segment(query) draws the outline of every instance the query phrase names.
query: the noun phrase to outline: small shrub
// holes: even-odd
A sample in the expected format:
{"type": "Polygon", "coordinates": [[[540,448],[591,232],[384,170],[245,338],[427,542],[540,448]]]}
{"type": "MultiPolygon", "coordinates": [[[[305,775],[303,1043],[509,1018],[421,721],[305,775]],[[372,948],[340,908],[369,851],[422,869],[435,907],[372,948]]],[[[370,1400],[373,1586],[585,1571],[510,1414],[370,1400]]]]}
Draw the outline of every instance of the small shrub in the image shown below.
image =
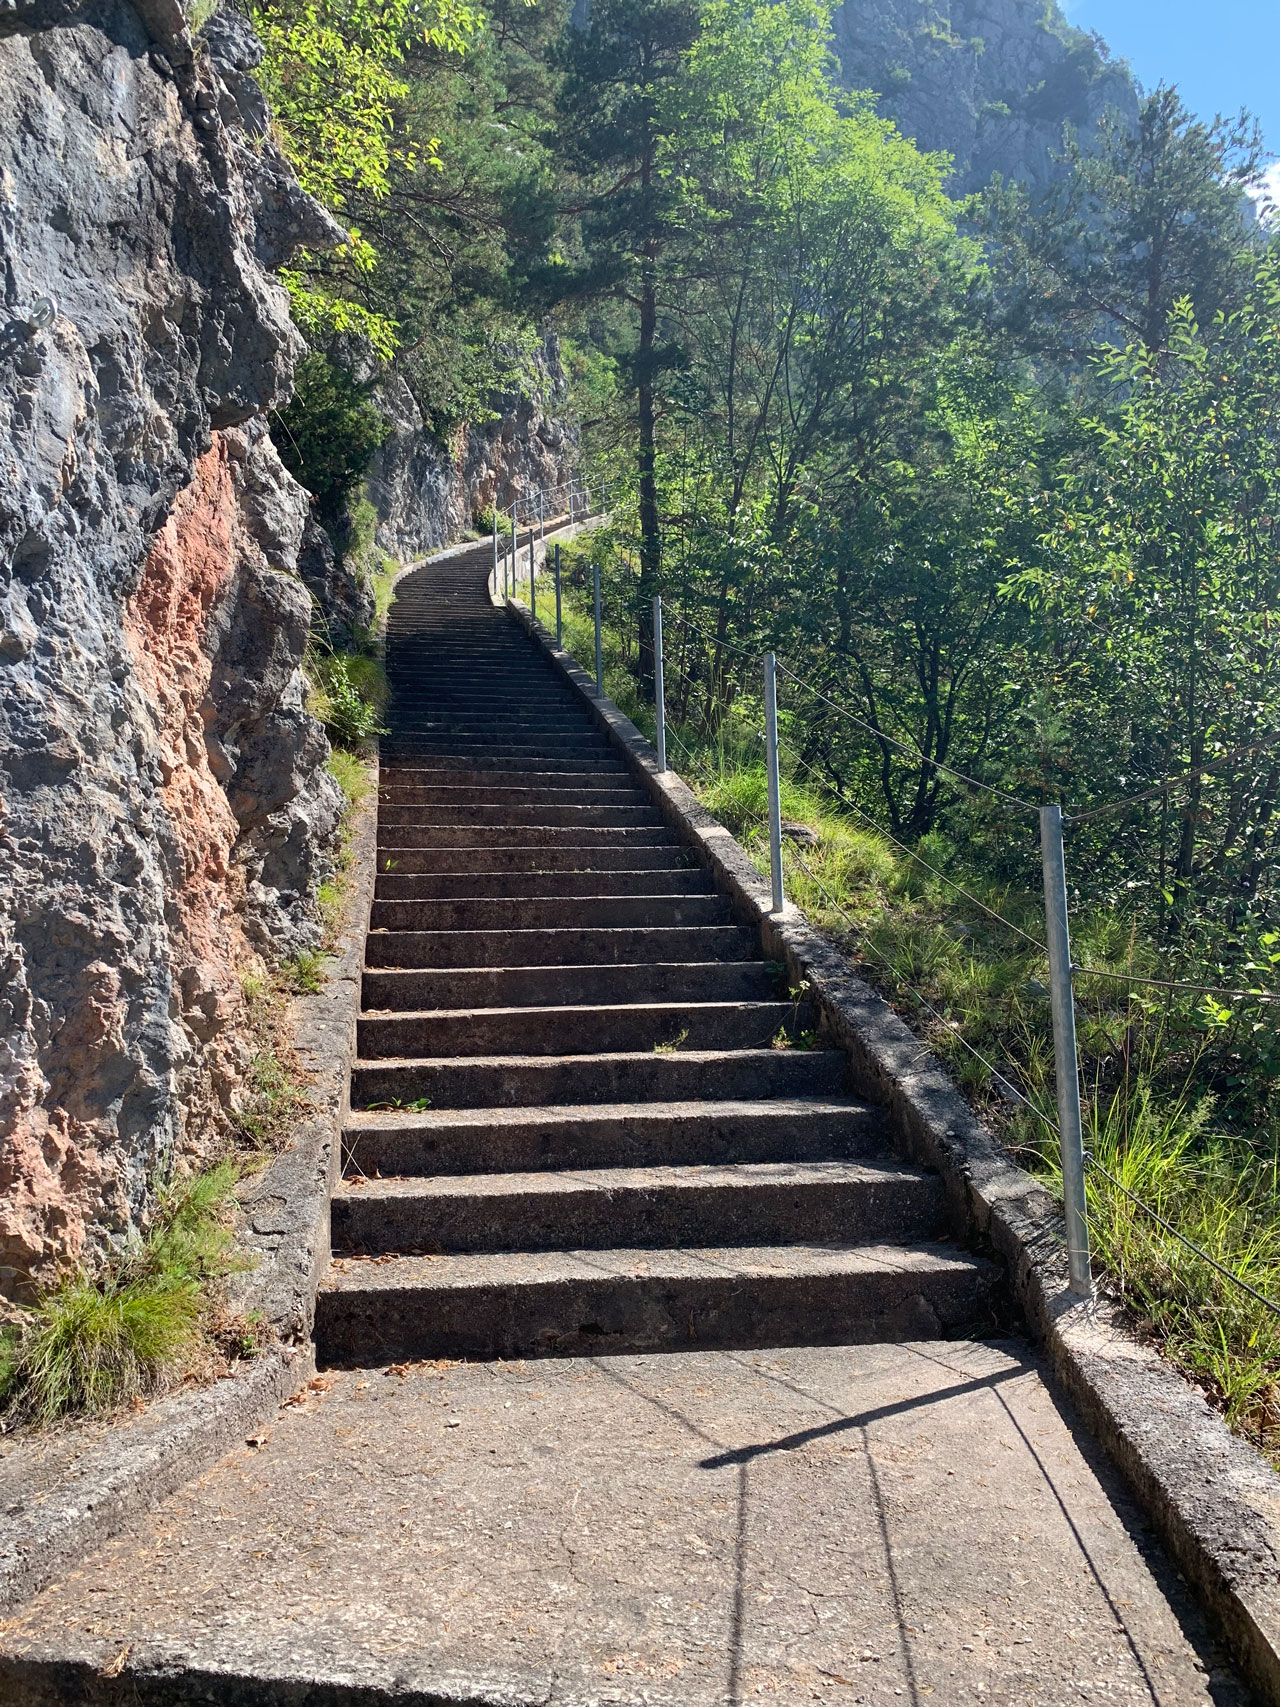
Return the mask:
{"type": "Polygon", "coordinates": [[[386,677],[376,659],[347,654],[327,652],[313,646],[306,667],[311,681],[310,709],[324,726],[332,741],[343,746],[357,746],[383,732],[381,714],[386,702],[386,677]]]}

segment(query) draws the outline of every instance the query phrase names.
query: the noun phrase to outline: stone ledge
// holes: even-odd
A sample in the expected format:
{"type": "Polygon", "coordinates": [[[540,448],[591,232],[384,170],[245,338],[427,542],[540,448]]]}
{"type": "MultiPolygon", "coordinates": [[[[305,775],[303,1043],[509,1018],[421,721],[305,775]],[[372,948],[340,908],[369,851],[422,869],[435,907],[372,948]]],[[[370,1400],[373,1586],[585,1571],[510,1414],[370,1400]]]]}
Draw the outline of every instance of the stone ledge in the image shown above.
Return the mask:
{"type": "Polygon", "coordinates": [[[766,949],[798,981],[807,977],[830,1032],[849,1053],[856,1092],[889,1107],[904,1155],[941,1173],[957,1231],[1004,1261],[1018,1307],[1034,1337],[1045,1346],[1055,1372],[1114,1461],[1177,1565],[1216,1622],[1250,1684],[1264,1702],[1280,1707],[1280,1477],[1250,1445],[1233,1435],[1196,1389],[1126,1327],[1122,1314],[1104,1301],[1085,1307],[1069,1293],[1061,1216],[1051,1195],[1010,1157],[998,1140],[980,1124],[936,1057],[794,905],[773,915],[769,882],[674,772],[660,772],[653,747],[611,701],[596,692],[593,678],[518,604],[510,612],[580,692],[667,824],[700,858],[744,925],[762,929],[766,949]]]}
{"type": "Polygon", "coordinates": [[[264,1424],[315,1372],[311,1334],[317,1285],[328,1258],[328,1208],[346,1108],[376,851],[376,790],[372,790],[353,823],[350,877],[343,922],[324,989],[291,1002],[295,1048],[310,1077],[310,1106],[288,1149],[273,1159],[244,1199],[241,1243],[260,1259],[232,1290],[235,1308],[259,1310],[278,1338],[261,1356],[208,1387],[183,1391],[149,1405],[136,1417],[16,1438],[0,1458],[0,1491],[10,1502],[0,1513],[0,1617],[94,1550],[132,1519],[193,1478],[264,1424]]]}

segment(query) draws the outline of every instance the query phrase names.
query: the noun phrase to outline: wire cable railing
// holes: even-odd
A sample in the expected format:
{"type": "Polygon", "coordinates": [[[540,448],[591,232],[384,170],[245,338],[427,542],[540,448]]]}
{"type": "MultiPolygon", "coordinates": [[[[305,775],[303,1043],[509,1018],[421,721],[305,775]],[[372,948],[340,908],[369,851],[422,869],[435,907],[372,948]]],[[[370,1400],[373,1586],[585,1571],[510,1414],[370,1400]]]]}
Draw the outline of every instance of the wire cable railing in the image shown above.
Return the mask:
{"type": "MultiPolygon", "coordinates": [[[[1280,992],[1210,984],[1071,962],[1062,828],[1160,795],[1178,784],[1271,743],[1253,742],[1142,794],[1067,816],[1056,803],[1035,804],[891,736],[783,661],[767,654],[763,662],[766,685],[771,671],[872,738],[968,789],[980,791],[1007,808],[1038,813],[1045,888],[1046,935],[1043,940],[955,879],[882,824],[804,755],[789,751],[789,762],[806,772],[824,792],[958,898],[1049,961],[1049,995],[1053,1021],[1057,1109],[1056,1121],[963,1033],[958,1022],[941,1009],[871,935],[781,831],[780,797],[770,789],[770,854],[775,910],[783,907],[785,874],[800,872],[859,945],[952,1043],[979,1065],[1001,1098],[1021,1109],[1057,1141],[1061,1159],[1073,1292],[1092,1297],[1085,1172],[1096,1172],[1155,1225],[1268,1311],[1280,1315],[1280,1307],[1194,1240],[1122,1182],[1083,1143],[1073,981],[1091,979],[1241,1003],[1280,1002],[1280,992]]],[[[695,675],[667,652],[665,677],[691,715],[696,738],[691,746],[677,720],[668,720],[661,701],[655,707],[663,750],[668,738],[693,772],[714,781],[715,768],[695,746],[714,746],[724,730],[713,717],[717,669],[695,675]]],[[[656,601],[655,610],[659,679],[664,666],[661,641],[662,622],[696,636],[708,647],[756,665],[762,661],[747,647],[656,601]]],[[[765,688],[766,726],[751,731],[770,759],[778,749],[777,710],[765,688]]],[[[722,707],[727,718],[733,701],[722,707]]]]}

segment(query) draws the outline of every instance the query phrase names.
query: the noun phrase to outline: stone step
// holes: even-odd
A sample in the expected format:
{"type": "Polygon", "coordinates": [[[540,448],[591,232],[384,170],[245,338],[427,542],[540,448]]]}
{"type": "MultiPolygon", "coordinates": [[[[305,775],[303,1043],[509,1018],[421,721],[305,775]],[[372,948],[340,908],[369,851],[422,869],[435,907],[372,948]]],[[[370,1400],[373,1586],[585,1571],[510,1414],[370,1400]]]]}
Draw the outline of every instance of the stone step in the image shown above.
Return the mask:
{"type": "Polygon", "coordinates": [[[483,848],[519,845],[526,848],[620,849],[634,847],[677,847],[675,834],[659,825],[611,828],[586,824],[570,825],[520,825],[516,826],[387,824],[379,826],[378,848],[483,848]]]}
{"type": "Polygon", "coordinates": [[[946,1223],[941,1180],[891,1161],[829,1161],[626,1167],[595,1170],[346,1181],[335,1190],[330,1211],[334,1253],[460,1254],[464,1253],[707,1246],[769,1246],[789,1243],[879,1243],[891,1236],[917,1243],[940,1235],[946,1223]]]}
{"type": "Polygon", "coordinates": [[[449,930],[474,931],[553,929],[571,920],[575,929],[593,927],[622,928],[718,926],[732,922],[732,904],[727,897],[712,895],[597,896],[569,902],[555,897],[519,899],[487,898],[424,900],[375,900],[372,906],[371,929],[396,931],[449,930]]]}
{"type": "Polygon", "coordinates": [[[373,1112],[353,1111],[343,1135],[344,1169],[372,1177],[499,1173],[671,1165],[869,1159],[884,1152],[887,1121],[885,1111],[849,1099],[813,1097],[749,1101],[713,1100],[543,1108],[373,1112]]]}
{"type": "Polygon", "coordinates": [[[378,856],[378,872],[466,876],[468,867],[480,862],[493,874],[585,874],[623,871],[664,872],[695,869],[689,863],[691,858],[669,837],[650,846],[629,839],[622,847],[600,842],[592,846],[489,846],[487,839],[476,852],[471,845],[448,844],[435,848],[393,847],[378,856]]]}
{"type": "Polygon", "coordinates": [[[614,929],[567,928],[542,930],[371,932],[366,943],[366,964],[371,967],[460,968],[640,963],[652,961],[749,960],[759,957],[757,933],[728,925],[686,928],[614,929]]]}
{"type": "Polygon", "coordinates": [[[729,1002],[694,1003],[642,1002],[612,1005],[559,1005],[417,1011],[388,1015],[364,1013],[357,1022],[358,1055],[363,1058],[384,1060],[399,1056],[450,1058],[507,1054],[572,1056],[644,1051],[671,1044],[697,1050],[760,1049],[772,1047],[780,1036],[793,1040],[815,1023],[812,1011],[785,1001],[729,1002]]]}
{"type": "Polygon", "coordinates": [[[469,803],[433,806],[428,813],[420,807],[380,803],[378,813],[379,827],[429,826],[443,828],[458,826],[490,828],[543,827],[607,829],[620,828],[657,827],[662,823],[654,807],[643,801],[625,804],[574,806],[544,802],[527,805],[469,803]]]}
{"type": "Polygon", "coordinates": [[[553,787],[632,788],[635,783],[622,765],[603,763],[592,766],[566,761],[530,760],[523,767],[503,768],[501,762],[491,764],[482,758],[453,764],[444,761],[416,764],[382,764],[381,773],[387,786],[531,786],[544,782],[553,787]]]}
{"type": "Polygon", "coordinates": [[[771,1001],[786,995],[776,969],[761,960],[576,966],[572,965],[446,969],[365,969],[362,982],[362,1000],[365,1013],[489,1008],[544,1007],[565,1004],[618,1004],[642,992],[650,1001],[771,1001]]]}
{"type": "Polygon", "coordinates": [[[374,892],[377,900],[422,901],[475,898],[528,899],[552,898],[573,899],[619,895],[700,895],[713,893],[709,874],[695,869],[650,870],[628,869],[606,872],[542,872],[480,871],[465,873],[403,875],[395,870],[378,873],[374,892]]]}
{"type": "Polygon", "coordinates": [[[382,757],[396,763],[429,761],[471,764],[485,758],[504,765],[531,761],[541,768],[547,761],[589,763],[609,757],[610,749],[603,737],[582,736],[576,739],[546,739],[539,741],[518,741],[486,742],[407,729],[398,731],[394,746],[383,742],[382,757]]]}
{"type": "Polygon", "coordinates": [[[848,1063],[840,1051],[762,1048],[721,1051],[680,1049],[669,1052],[620,1052],[544,1058],[507,1053],[488,1057],[357,1060],[352,1069],[351,1107],[398,1106],[424,1100],[430,1108],[488,1108],[690,1100],[697,1097],[746,1099],[830,1094],[844,1090],[848,1063]]]}
{"type": "Polygon", "coordinates": [[[645,798],[637,788],[621,779],[614,786],[598,787],[559,786],[555,778],[531,779],[530,785],[445,784],[433,785],[410,785],[383,782],[379,788],[379,801],[383,804],[414,808],[425,816],[434,816],[435,807],[467,805],[503,806],[531,806],[545,803],[557,806],[607,806],[645,803],[645,798]]]}
{"type": "Polygon", "coordinates": [[[479,742],[532,742],[544,739],[571,741],[592,736],[594,724],[583,715],[561,717],[524,715],[497,716],[491,720],[450,716],[427,709],[398,706],[396,710],[397,724],[404,729],[452,736],[474,738],[479,742]]]}
{"type": "Polygon", "coordinates": [[[448,1357],[491,1360],[529,1357],[924,1340],[993,1330],[995,1267],[946,1243],[874,1246],[805,1244],[774,1247],[527,1253],[338,1260],[318,1296],[315,1333],[319,1360],[327,1366],[373,1366],[411,1358],[448,1357]]]}

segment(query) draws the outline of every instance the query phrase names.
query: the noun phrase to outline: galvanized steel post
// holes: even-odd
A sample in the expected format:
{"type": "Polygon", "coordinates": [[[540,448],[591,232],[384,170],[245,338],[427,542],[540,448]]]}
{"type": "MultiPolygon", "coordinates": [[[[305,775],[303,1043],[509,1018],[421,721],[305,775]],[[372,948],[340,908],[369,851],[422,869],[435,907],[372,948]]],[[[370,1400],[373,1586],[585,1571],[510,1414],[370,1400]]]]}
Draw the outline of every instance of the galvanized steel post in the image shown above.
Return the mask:
{"type": "Polygon", "coordinates": [[[496,503],[493,512],[493,561],[492,590],[495,597],[497,592],[497,579],[499,563],[498,518],[496,503]]]}
{"type": "Polygon", "coordinates": [[[1076,1037],[1061,808],[1056,804],[1040,807],[1040,824],[1051,1007],[1070,1288],[1078,1296],[1088,1300],[1093,1294],[1090,1258],[1076,1037]]]}
{"type": "Polygon", "coordinates": [[[600,581],[600,568],[598,562],[593,564],[593,592],[596,684],[598,693],[603,694],[603,672],[600,581]]]}
{"type": "Polygon", "coordinates": [[[509,575],[504,571],[504,597],[514,597],[517,559],[517,529],[515,505],[513,503],[511,518],[511,541],[509,565],[509,575]],[[510,584],[508,589],[508,579],[510,584]]]}
{"type": "Polygon", "coordinates": [[[554,569],[556,620],[556,636],[557,648],[562,647],[562,603],[560,546],[557,542],[554,548],[554,569]]]}
{"type": "Polygon", "coordinates": [[[654,663],[656,728],[656,743],[660,771],[665,772],[667,768],[666,754],[663,658],[662,605],[661,596],[655,596],[653,603],[654,663]]]}
{"type": "Polygon", "coordinates": [[[776,656],[771,652],[765,655],[764,667],[770,854],[772,889],[772,911],[781,912],[784,905],[781,835],[780,794],[776,695],[776,656]]]}

